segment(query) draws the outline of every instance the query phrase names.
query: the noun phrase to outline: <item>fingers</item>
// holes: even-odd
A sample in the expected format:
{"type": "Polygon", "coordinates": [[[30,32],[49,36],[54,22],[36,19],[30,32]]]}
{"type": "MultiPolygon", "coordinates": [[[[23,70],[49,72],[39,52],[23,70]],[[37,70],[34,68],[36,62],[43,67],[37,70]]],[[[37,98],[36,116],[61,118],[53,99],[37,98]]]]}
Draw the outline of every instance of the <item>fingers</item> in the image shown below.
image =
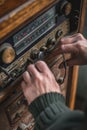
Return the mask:
{"type": "Polygon", "coordinates": [[[60,41],[61,44],[70,44],[75,43],[80,40],[83,40],[84,38],[82,34],[78,33],[73,35],[63,37],[60,41]]]}
{"type": "Polygon", "coordinates": [[[35,67],[42,73],[50,72],[50,71],[46,63],[42,61],[39,61],[35,63],[35,67]]]}
{"type": "Polygon", "coordinates": [[[23,80],[25,81],[23,81],[21,86],[26,87],[27,86],[31,86],[31,85],[33,81],[31,80],[35,79],[35,78],[40,76],[40,72],[34,67],[36,66],[32,64],[28,66],[27,71],[26,70],[23,74],[23,80]]]}
{"type": "Polygon", "coordinates": [[[78,37],[77,39],[78,35],[76,34],[73,35],[64,37],[60,40],[58,48],[58,54],[63,53],[78,53],[78,50],[75,46],[76,41],[77,43],[78,37]]]}
{"type": "Polygon", "coordinates": [[[71,54],[76,54],[77,55],[79,53],[79,49],[77,45],[78,45],[78,43],[81,43],[81,40],[84,40],[84,38],[82,34],[78,33],[70,36],[66,36],[66,37],[64,37],[61,39],[58,47],[58,50],[57,51],[59,51],[57,52],[59,55],[60,53],[71,53],[71,54]],[[80,42],[79,42],[80,41],[80,42]]]}
{"type": "Polygon", "coordinates": [[[26,85],[27,84],[23,81],[21,82],[21,86],[23,90],[24,91],[25,91],[26,85]]]}
{"type": "MultiPolygon", "coordinates": [[[[34,64],[36,65],[33,64],[29,65],[26,72],[24,72],[23,77],[25,84],[30,84],[32,83],[32,80],[36,78],[41,76],[41,73],[49,72],[50,71],[46,63],[42,61],[39,61],[34,64]]],[[[23,85],[25,86],[27,85],[23,85]]]]}
{"type": "Polygon", "coordinates": [[[77,54],[78,56],[79,51],[77,47],[75,45],[71,44],[66,44],[68,45],[62,45],[58,48],[58,52],[59,54],[62,53],[66,53],[77,54]]]}
{"type": "Polygon", "coordinates": [[[29,75],[28,71],[25,71],[23,74],[23,78],[26,84],[30,82],[31,80],[30,73],[29,75]]]}
{"type": "MultiPolygon", "coordinates": [[[[27,90],[27,86],[25,82],[23,80],[21,84],[22,90],[25,96],[27,90]]],[[[28,85],[28,87],[29,87],[29,86],[28,85]]]]}
{"type": "Polygon", "coordinates": [[[40,76],[40,73],[37,69],[34,64],[32,64],[28,66],[28,71],[31,75],[31,78],[35,78],[40,76]]]}
{"type": "Polygon", "coordinates": [[[60,44],[71,44],[76,42],[77,41],[77,37],[71,36],[66,36],[68,37],[64,37],[60,40],[60,44]]]}

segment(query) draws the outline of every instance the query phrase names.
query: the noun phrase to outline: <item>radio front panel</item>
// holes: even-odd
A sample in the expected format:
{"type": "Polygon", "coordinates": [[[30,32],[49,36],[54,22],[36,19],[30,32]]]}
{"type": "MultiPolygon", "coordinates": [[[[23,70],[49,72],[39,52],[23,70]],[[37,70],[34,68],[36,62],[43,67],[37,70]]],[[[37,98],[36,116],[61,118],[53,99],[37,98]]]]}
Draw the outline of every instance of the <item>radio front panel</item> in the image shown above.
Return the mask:
{"type": "MultiPolygon", "coordinates": [[[[30,49],[25,52],[27,53],[25,53],[17,59],[11,64],[9,66],[8,65],[6,69],[7,73],[6,73],[2,71],[0,74],[0,76],[2,80],[0,85],[1,85],[0,89],[2,90],[7,86],[5,85],[9,85],[7,84],[11,82],[9,81],[13,81],[18,77],[25,71],[28,59],[31,57],[31,53],[36,53],[34,52],[35,48],[40,54],[40,49],[44,46],[46,45],[47,41],[47,39],[55,39],[55,35],[56,36],[59,30],[59,33],[61,29],[62,33],[60,37],[60,38],[58,38],[57,43],[58,41],[63,35],[64,36],[69,33],[70,28],[69,25],[69,20],[67,20],[65,21],[59,26],[50,33],[47,35],[42,39],[35,45],[30,49]],[[63,31],[64,29],[64,33],[63,31]]],[[[48,52],[47,56],[45,57],[48,57],[50,53],[48,52]]],[[[48,62],[52,60],[50,60],[50,59],[46,61],[48,62]]],[[[53,44],[52,47],[54,46],[53,44]]],[[[53,60],[52,57],[51,59],[53,60]]],[[[38,58],[37,56],[36,58],[38,58]]],[[[42,58],[41,60],[43,60],[42,58]]],[[[34,57],[33,58],[34,60],[34,57]]]]}
{"type": "MultiPolygon", "coordinates": [[[[45,58],[49,56],[49,50],[52,50],[52,52],[57,45],[58,45],[58,40],[59,42],[60,38],[72,32],[73,31],[77,31],[78,25],[78,21],[75,21],[75,25],[73,24],[72,26],[76,26],[74,30],[71,29],[71,23],[70,24],[71,17],[73,13],[73,8],[72,10],[73,4],[69,1],[64,1],[60,0],[57,4],[50,8],[39,16],[40,17],[35,18],[31,23],[29,23],[7,39],[0,45],[0,55],[1,59],[0,64],[0,90],[1,92],[6,88],[11,85],[14,81],[15,80],[25,71],[28,59],[32,60],[34,61],[39,59],[38,55],[42,54],[41,47],[45,46],[46,49],[47,47],[47,54],[44,53],[44,48],[43,50],[44,56],[45,58]],[[35,48],[35,46],[40,46],[36,48],[36,50],[32,48],[35,48]],[[49,40],[50,42],[50,43],[48,42],[49,40]],[[33,54],[33,58],[32,56],[33,54]],[[37,53],[39,54],[36,54],[37,53]]],[[[76,16],[73,16],[76,17],[77,16],[79,19],[79,14],[76,14],[76,16]]],[[[41,57],[40,55],[40,59],[40,60],[44,60],[41,57]]],[[[80,11],[80,7],[78,11],[79,13],[80,11]]]]}
{"type": "MultiPolygon", "coordinates": [[[[77,4],[75,0],[49,0],[51,1],[47,0],[47,4],[46,4],[44,0],[41,1],[42,5],[40,3],[40,1],[34,0],[31,0],[28,2],[33,3],[34,6],[31,7],[32,12],[34,11],[37,12],[32,7],[36,7],[35,9],[40,6],[45,5],[49,5],[48,6],[41,8],[44,9],[40,11],[37,13],[33,13],[36,14],[32,17],[28,17],[26,21],[21,25],[17,28],[10,32],[8,36],[8,32],[6,36],[7,37],[2,38],[0,42],[0,104],[1,102],[0,109],[0,113],[1,111],[0,118],[0,129],[3,130],[33,130],[34,126],[34,120],[32,116],[29,112],[28,109],[28,105],[25,98],[24,97],[19,83],[21,82],[23,73],[27,68],[28,64],[34,63],[39,60],[42,60],[46,62],[54,75],[56,80],[60,85],[62,93],[65,97],[66,99],[67,87],[68,83],[70,74],[71,72],[70,68],[64,66],[64,68],[60,69],[59,68],[60,63],[64,61],[71,56],[69,54],[65,54],[57,55],[56,53],[58,49],[59,42],[62,37],[78,32],[78,30],[80,19],[82,4],[82,0],[80,0],[77,4]]],[[[29,4],[27,6],[30,8],[29,4]]]]}

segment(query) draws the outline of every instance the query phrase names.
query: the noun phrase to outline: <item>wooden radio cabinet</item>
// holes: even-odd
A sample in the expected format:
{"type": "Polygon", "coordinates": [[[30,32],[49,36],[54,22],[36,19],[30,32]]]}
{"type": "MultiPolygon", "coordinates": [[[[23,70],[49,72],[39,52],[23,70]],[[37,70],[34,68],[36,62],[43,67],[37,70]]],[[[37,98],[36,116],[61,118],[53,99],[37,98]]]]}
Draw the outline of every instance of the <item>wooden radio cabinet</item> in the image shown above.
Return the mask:
{"type": "Polygon", "coordinates": [[[23,95],[20,85],[20,81],[22,80],[22,74],[26,69],[27,64],[28,66],[28,61],[31,55],[32,52],[33,55],[32,60],[35,61],[42,58],[42,54],[39,58],[38,56],[38,52],[39,53],[47,47],[47,54],[43,56],[46,63],[47,63],[54,74],[55,78],[59,84],[60,82],[61,90],[66,99],[66,103],[72,110],[74,107],[77,81],[78,77],[78,66],[67,68],[60,69],[58,68],[60,63],[64,60],[70,56],[68,55],[58,55],[54,52],[56,52],[58,48],[58,43],[61,37],[71,34],[79,32],[83,32],[82,31],[84,24],[84,23],[86,0],[79,0],[76,4],[76,0],[18,0],[20,1],[16,0],[15,1],[11,0],[0,0],[0,130],[18,130],[20,129],[25,130],[29,130],[33,129],[34,123],[32,116],[28,111],[28,106],[26,100],[23,95]]]}

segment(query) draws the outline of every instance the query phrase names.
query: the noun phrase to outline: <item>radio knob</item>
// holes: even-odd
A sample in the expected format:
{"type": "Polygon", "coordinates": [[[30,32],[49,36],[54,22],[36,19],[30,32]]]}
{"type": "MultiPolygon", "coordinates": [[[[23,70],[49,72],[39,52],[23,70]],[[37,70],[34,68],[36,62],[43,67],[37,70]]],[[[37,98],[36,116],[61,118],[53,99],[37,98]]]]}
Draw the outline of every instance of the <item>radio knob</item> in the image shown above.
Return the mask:
{"type": "Polygon", "coordinates": [[[45,52],[47,51],[47,48],[44,44],[40,49],[40,51],[45,52]]]}
{"type": "Polygon", "coordinates": [[[56,38],[56,39],[60,37],[61,35],[62,37],[63,31],[61,29],[57,31],[55,36],[56,38]]]}
{"type": "Polygon", "coordinates": [[[60,8],[60,12],[66,16],[70,14],[72,9],[72,4],[70,2],[66,1],[64,2],[63,2],[60,8]]]}
{"type": "Polygon", "coordinates": [[[38,60],[44,60],[45,54],[43,51],[40,51],[38,55],[38,60]]]}
{"type": "Polygon", "coordinates": [[[54,38],[51,39],[50,37],[47,41],[46,45],[47,49],[47,51],[49,51],[53,50],[56,44],[56,42],[54,38]]]}
{"type": "Polygon", "coordinates": [[[12,72],[14,73],[11,73],[11,77],[14,79],[16,76],[16,72],[12,72]]]}
{"type": "Polygon", "coordinates": [[[62,84],[64,82],[64,78],[62,77],[60,77],[57,81],[57,83],[62,84]]]}
{"type": "Polygon", "coordinates": [[[38,59],[39,50],[37,49],[33,49],[35,50],[31,50],[30,58],[34,60],[38,59]]]}
{"type": "Polygon", "coordinates": [[[0,48],[0,56],[3,63],[8,64],[12,62],[15,58],[15,52],[11,45],[7,43],[3,44],[0,48]]]}
{"type": "Polygon", "coordinates": [[[50,46],[54,46],[55,44],[55,39],[53,38],[51,39],[50,37],[47,41],[46,46],[48,48],[50,48],[50,46]]]}

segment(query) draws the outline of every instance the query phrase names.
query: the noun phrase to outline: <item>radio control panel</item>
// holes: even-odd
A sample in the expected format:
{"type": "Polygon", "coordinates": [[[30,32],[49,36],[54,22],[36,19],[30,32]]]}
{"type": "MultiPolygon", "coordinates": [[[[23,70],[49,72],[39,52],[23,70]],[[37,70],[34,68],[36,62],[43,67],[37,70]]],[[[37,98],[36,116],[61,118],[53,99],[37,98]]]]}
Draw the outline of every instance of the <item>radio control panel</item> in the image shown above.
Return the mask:
{"type": "MultiPolygon", "coordinates": [[[[28,50],[18,58],[14,61],[14,60],[17,55],[18,54],[14,51],[16,50],[12,48],[11,45],[10,45],[6,43],[7,47],[6,49],[6,45],[5,48],[2,54],[2,59],[4,63],[7,67],[6,70],[3,65],[1,66],[2,72],[0,74],[1,79],[0,88],[1,92],[5,87],[7,87],[8,84],[12,82],[24,72],[28,64],[28,62],[29,60],[33,62],[37,61],[38,60],[45,60],[49,55],[51,51],[55,50],[55,47],[58,46],[58,42],[61,37],[67,35],[69,32],[70,31],[69,20],[65,20],[64,22],[57,27],[47,35],[44,37],[35,45],[30,49],[28,50]],[[13,60],[10,65],[7,64],[11,61],[13,60]],[[7,51],[7,55],[6,53],[7,51]]],[[[22,52],[24,50],[23,48],[22,52]]],[[[29,45],[28,42],[27,44],[29,45]]],[[[22,44],[23,46],[23,43],[22,44]]]]}

